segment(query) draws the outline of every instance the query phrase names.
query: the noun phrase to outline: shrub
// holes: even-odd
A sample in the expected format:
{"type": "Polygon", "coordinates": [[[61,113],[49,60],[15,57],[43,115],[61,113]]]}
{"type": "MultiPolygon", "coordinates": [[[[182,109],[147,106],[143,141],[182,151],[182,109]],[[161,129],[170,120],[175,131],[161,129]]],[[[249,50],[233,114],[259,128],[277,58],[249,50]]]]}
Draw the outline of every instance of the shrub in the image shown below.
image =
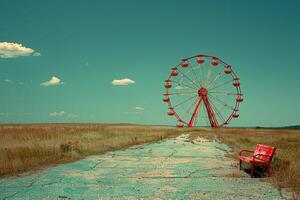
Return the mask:
{"type": "Polygon", "coordinates": [[[82,152],[82,147],[80,141],[76,140],[77,141],[70,141],[66,143],[62,143],[60,146],[60,148],[64,153],[74,151],[78,153],[82,152]]]}

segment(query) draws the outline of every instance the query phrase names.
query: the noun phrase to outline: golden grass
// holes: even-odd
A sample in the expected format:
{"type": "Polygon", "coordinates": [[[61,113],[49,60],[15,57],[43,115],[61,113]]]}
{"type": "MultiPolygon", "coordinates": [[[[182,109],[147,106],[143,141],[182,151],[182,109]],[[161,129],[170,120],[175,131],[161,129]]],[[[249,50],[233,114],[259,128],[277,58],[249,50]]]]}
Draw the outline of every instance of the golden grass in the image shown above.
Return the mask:
{"type": "Polygon", "coordinates": [[[109,125],[89,124],[41,124],[37,125],[0,125],[0,176],[14,175],[52,164],[74,161],[88,155],[96,154],[127,147],[138,144],[160,140],[167,137],[176,136],[182,133],[189,133],[191,139],[200,136],[211,140],[214,139],[226,144],[233,148],[233,153],[225,155],[230,158],[236,158],[238,153],[242,149],[254,149],[258,143],[275,146],[277,151],[271,165],[271,177],[266,179],[279,188],[291,188],[295,191],[300,191],[300,131],[293,130],[230,128],[217,129],[203,128],[188,128],[180,129],[158,126],[109,125]]]}
{"type": "Polygon", "coordinates": [[[123,148],[138,144],[160,140],[164,138],[179,134],[180,130],[173,128],[153,126],[108,125],[89,124],[41,124],[37,125],[0,125],[0,176],[14,175],[52,164],[74,161],[85,156],[123,148]]]}
{"type": "Polygon", "coordinates": [[[298,130],[267,129],[258,129],[236,128],[223,128],[221,129],[210,129],[195,131],[194,130],[190,136],[195,137],[198,135],[205,136],[209,138],[218,137],[214,138],[230,146],[233,150],[232,154],[227,156],[236,158],[240,150],[245,149],[254,150],[257,144],[264,144],[276,147],[277,148],[275,157],[273,159],[271,165],[271,177],[265,180],[272,182],[271,183],[279,188],[291,188],[295,191],[300,191],[300,131],[298,130]]]}

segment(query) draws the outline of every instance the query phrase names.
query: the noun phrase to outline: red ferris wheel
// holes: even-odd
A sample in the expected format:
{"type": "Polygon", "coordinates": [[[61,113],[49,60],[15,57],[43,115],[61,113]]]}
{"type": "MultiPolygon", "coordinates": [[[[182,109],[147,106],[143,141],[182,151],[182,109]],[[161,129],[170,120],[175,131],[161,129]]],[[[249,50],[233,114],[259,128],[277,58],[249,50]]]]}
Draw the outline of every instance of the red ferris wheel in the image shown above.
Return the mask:
{"type": "Polygon", "coordinates": [[[176,118],[178,122],[177,127],[181,128],[185,126],[191,127],[198,126],[210,126],[215,128],[225,126],[234,118],[239,118],[239,106],[243,99],[243,95],[240,86],[240,80],[237,76],[232,67],[216,57],[205,55],[197,55],[182,60],[177,66],[173,67],[164,85],[165,89],[164,97],[163,101],[168,104],[168,116],[176,118]]]}

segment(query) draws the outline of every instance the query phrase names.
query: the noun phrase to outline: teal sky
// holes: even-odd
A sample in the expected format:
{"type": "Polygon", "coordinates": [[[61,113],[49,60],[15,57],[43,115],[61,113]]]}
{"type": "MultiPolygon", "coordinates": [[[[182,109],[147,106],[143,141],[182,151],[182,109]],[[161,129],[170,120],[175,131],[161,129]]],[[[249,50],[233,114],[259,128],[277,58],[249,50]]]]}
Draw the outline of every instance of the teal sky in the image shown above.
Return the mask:
{"type": "Polygon", "coordinates": [[[299,65],[300,41],[300,2],[296,0],[278,1],[261,1],[257,0],[247,1],[236,0],[226,1],[201,0],[171,1],[112,0],[108,1],[68,0],[46,1],[26,1],[2,0],[0,8],[0,42],[16,43],[32,50],[31,55],[6,57],[0,54],[0,88],[1,92],[0,105],[0,123],[80,122],[161,124],[176,125],[175,119],[166,116],[167,106],[162,102],[163,84],[169,73],[172,66],[179,63],[180,59],[201,53],[216,56],[233,66],[240,79],[245,101],[240,105],[240,118],[232,121],[231,126],[279,126],[299,124],[300,114],[300,69],[299,65]],[[123,86],[112,85],[113,79],[131,78],[135,83],[123,86]],[[60,78],[60,83],[48,86],[42,84],[54,77],[60,78]]]}

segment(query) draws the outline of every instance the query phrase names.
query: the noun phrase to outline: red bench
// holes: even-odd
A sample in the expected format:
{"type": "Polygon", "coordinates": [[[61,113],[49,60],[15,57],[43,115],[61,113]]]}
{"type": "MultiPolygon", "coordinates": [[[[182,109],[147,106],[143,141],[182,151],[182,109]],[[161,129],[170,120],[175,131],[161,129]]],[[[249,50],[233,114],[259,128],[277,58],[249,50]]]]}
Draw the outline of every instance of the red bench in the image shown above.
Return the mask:
{"type": "Polygon", "coordinates": [[[241,150],[238,157],[240,162],[240,170],[242,170],[241,163],[242,165],[242,162],[250,163],[251,165],[251,177],[253,177],[254,169],[255,166],[266,166],[267,168],[267,175],[270,176],[270,165],[272,158],[275,154],[276,148],[274,147],[269,146],[260,144],[259,143],[256,147],[255,151],[245,150],[241,150]],[[244,152],[252,153],[253,155],[250,157],[242,156],[243,151],[244,152]]]}

